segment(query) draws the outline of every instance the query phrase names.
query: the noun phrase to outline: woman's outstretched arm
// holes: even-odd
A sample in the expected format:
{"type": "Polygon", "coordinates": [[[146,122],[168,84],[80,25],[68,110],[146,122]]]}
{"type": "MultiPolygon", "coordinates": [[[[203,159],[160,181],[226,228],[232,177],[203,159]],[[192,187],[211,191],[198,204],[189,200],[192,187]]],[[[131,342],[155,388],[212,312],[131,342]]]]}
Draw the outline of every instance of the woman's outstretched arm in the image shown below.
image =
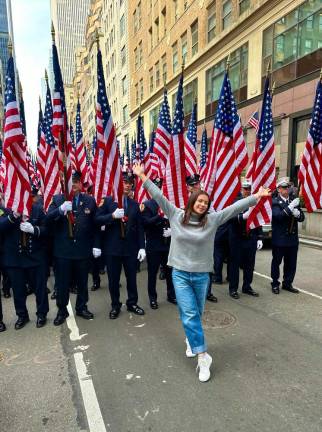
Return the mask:
{"type": "Polygon", "coordinates": [[[181,211],[177,207],[167,200],[167,199],[163,194],[161,190],[145,175],[143,165],[138,164],[134,164],[133,169],[133,173],[141,179],[143,183],[143,187],[148,191],[151,196],[158,204],[161,208],[164,213],[170,220],[177,211],[181,211]]]}

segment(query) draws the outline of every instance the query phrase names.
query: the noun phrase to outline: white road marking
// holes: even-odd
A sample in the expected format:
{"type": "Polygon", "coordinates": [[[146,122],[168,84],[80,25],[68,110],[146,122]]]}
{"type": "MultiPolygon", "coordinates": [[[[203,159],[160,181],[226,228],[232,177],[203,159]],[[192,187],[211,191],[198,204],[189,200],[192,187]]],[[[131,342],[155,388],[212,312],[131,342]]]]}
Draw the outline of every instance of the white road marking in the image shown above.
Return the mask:
{"type": "MultiPolygon", "coordinates": [[[[106,432],[104,421],[101,412],[93,382],[91,376],[87,374],[87,369],[82,352],[76,352],[74,356],[75,365],[78,377],[82,395],[85,410],[88,422],[90,432],[106,432]]],[[[69,301],[68,308],[69,316],[66,321],[68,328],[71,330],[70,337],[71,341],[81,340],[86,334],[79,335],[79,331],[71,305],[69,301]]]]}
{"type": "MultiPolygon", "coordinates": [[[[321,300],[322,300],[322,296],[320,296],[316,294],[310,292],[295,286],[293,287],[297,289],[302,293],[318,299],[321,300]]],[[[261,277],[271,281],[271,277],[268,276],[264,274],[254,271],[254,275],[255,274],[261,277]]]]}

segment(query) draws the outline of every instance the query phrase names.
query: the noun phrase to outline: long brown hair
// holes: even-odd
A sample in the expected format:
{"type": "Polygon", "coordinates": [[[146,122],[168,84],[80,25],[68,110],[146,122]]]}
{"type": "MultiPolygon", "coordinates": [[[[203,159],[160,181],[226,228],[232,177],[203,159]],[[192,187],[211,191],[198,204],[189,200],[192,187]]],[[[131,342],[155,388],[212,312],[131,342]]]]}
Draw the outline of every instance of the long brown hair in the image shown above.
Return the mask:
{"type": "Polygon", "coordinates": [[[207,214],[211,205],[209,196],[206,191],[201,190],[197,190],[199,191],[196,191],[191,194],[187,203],[182,221],[183,226],[184,225],[188,225],[190,220],[191,215],[193,212],[193,208],[197,200],[200,195],[204,195],[208,197],[208,207],[204,214],[200,215],[199,220],[199,224],[195,225],[198,227],[204,227],[207,221],[207,214]]]}

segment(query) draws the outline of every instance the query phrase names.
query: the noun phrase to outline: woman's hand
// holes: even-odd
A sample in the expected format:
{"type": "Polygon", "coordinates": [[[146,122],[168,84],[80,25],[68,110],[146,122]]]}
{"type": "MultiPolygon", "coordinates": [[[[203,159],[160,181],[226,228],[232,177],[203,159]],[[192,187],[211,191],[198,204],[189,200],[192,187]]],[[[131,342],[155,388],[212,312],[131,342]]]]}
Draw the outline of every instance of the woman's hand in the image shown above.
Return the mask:
{"type": "Polygon", "coordinates": [[[258,191],[258,192],[254,194],[254,197],[258,200],[263,197],[267,197],[271,195],[271,192],[269,188],[265,188],[261,186],[258,191]]]}
{"type": "Polygon", "coordinates": [[[146,180],[146,177],[144,173],[144,168],[143,164],[141,164],[135,163],[133,166],[133,173],[144,181],[146,180]]]}

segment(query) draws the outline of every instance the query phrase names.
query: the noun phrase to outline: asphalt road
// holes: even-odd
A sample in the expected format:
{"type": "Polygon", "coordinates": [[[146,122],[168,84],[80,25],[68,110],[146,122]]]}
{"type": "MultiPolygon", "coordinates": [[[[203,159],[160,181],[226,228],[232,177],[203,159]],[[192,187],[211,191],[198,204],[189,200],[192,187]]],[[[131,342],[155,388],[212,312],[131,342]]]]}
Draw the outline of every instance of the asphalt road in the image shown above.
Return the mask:
{"type": "MultiPolygon", "coordinates": [[[[23,329],[18,332],[14,330],[15,317],[11,300],[3,299],[5,318],[8,330],[0,335],[0,431],[13,432],[99,431],[128,432],[148,431],[159,432],[185,432],[189,431],[212,432],[291,432],[320,432],[322,428],[321,358],[322,298],[322,251],[301,246],[296,279],[294,285],[317,296],[302,293],[297,296],[284,291],[278,296],[271,294],[269,280],[255,274],[253,286],[260,294],[259,299],[243,295],[236,301],[228,297],[226,284],[213,288],[219,299],[218,305],[208,303],[205,316],[206,334],[210,352],[214,358],[213,377],[209,383],[199,383],[195,370],[196,359],[185,359],[184,336],[175,306],[165,302],[166,295],[163,282],[159,282],[159,310],[153,311],[148,307],[145,269],[138,275],[141,306],[146,308],[146,316],[138,317],[123,310],[118,320],[108,320],[109,303],[104,275],[101,290],[91,293],[89,308],[95,315],[95,319],[89,322],[76,318],[77,327],[73,327],[73,320],[57,329],[51,324],[56,311],[52,300],[48,326],[42,329],[35,329],[34,298],[30,295],[28,302],[32,321],[23,329]],[[81,371],[79,361],[76,369],[77,358],[83,361],[86,370],[81,371]]],[[[257,256],[256,273],[269,276],[271,250],[263,250],[257,256]]],[[[122,300],[126,299],[123,287],[122,300]]]]}

